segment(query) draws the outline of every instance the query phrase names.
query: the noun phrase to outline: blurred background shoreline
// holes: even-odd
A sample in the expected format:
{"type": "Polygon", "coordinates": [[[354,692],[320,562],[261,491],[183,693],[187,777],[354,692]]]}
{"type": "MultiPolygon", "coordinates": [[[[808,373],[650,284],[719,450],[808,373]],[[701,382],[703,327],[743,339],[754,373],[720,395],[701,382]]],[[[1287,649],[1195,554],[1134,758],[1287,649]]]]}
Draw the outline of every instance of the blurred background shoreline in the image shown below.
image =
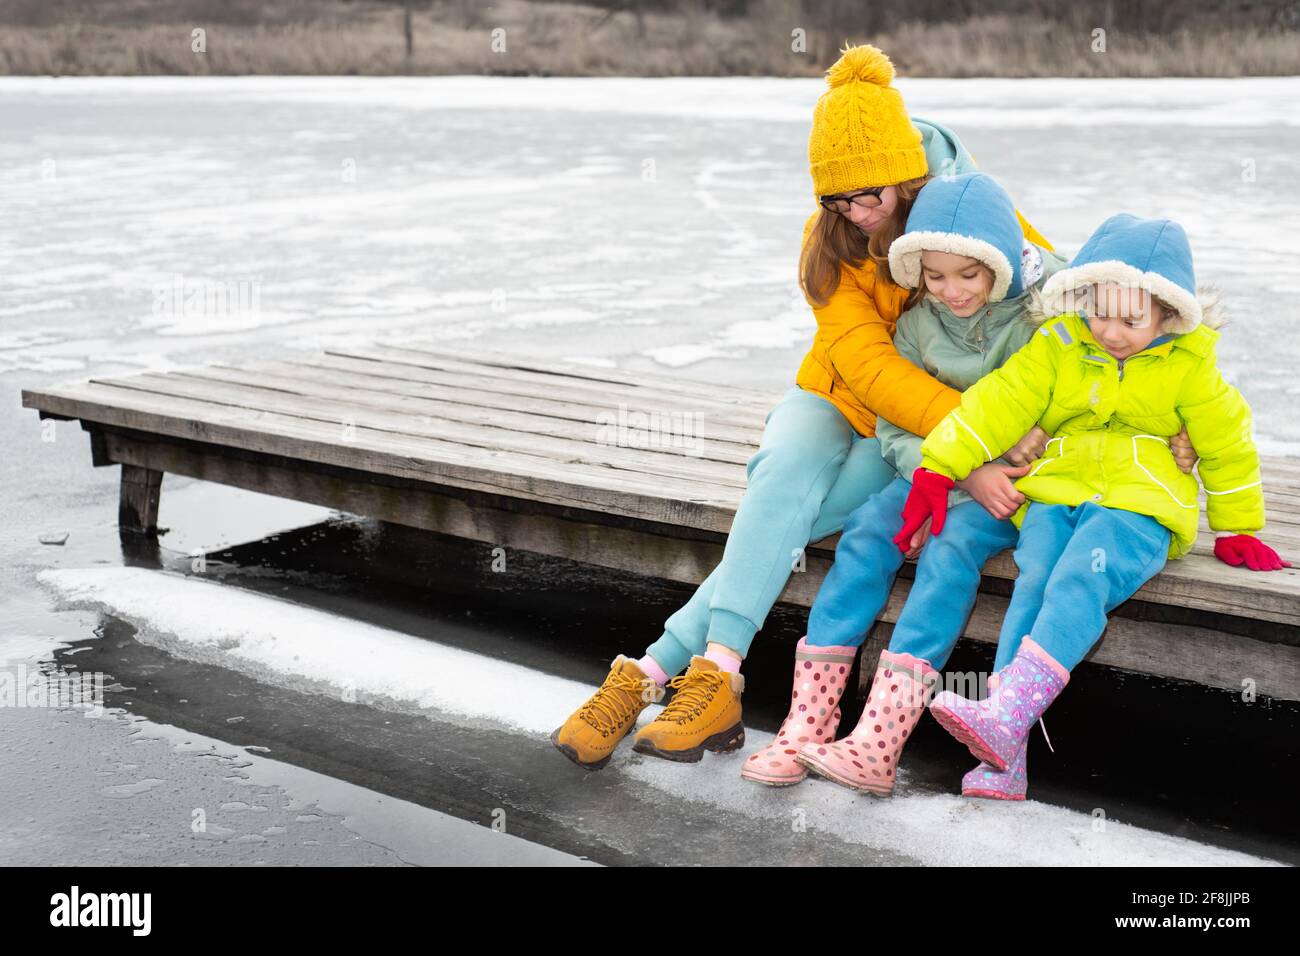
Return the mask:
{"type": "Polygon", "coordinates": [[[0,75],[355,75],[660,76],[818,76],[845,42],[871,42],[888,51],[902,77],[1222,77],[1300,75],[1300,0],[1244,0],[1230,5],[1211,0],[1058,3],[1045,0],[565,0],[6,0],[0,7],[0,75]]]}

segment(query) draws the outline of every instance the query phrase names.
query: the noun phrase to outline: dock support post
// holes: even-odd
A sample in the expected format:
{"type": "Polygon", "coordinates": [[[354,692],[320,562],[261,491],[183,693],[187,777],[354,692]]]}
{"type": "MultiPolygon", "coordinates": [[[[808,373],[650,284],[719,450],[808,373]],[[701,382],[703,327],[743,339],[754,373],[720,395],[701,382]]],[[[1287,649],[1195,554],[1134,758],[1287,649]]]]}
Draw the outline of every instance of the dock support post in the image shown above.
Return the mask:
{"type": "Polygon", "coordinates": [[[122,465],[118,522],[120,536],[137,535],[156,537],[158,533],[157,522],[162,472],[127,464],[122,465]]]}

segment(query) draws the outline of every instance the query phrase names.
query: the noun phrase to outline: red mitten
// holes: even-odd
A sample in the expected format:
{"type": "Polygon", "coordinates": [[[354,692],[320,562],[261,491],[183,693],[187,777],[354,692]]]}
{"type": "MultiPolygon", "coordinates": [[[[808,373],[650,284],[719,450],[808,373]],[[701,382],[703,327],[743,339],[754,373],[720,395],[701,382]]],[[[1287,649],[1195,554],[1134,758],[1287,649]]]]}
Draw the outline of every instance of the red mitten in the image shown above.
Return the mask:
{"type": "Polygon", "coordinates": [[[946,517],[948,491],[955,485],[952,478],[918,467],[912,476],[912,486],[902,512],[903,528],[892,540],[904,554],[909,550],[911,537],[924,523],[927,518],[932,518],[930,533],[936,537],[941,533],[946,517]]]}
{"type": "Polygon", "coordinates": [[[1231,566],[1239,566],[1244,563],[1249,569],[1256,571],[1271,571],[1293,566],[1288,562],[1282,560],[1272,548],[1250,534],[1237,534],[1230,536],[1217,538],[1214,545],[1214,554],[1218,559],[1231,566]]]}

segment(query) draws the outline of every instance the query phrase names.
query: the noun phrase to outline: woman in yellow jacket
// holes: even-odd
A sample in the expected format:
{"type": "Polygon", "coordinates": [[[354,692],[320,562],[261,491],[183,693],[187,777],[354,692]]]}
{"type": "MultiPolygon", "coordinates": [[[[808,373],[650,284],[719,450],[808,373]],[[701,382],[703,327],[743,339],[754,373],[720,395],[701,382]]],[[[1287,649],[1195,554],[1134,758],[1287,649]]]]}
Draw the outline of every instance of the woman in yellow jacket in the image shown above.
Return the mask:
{"type": "Polygon", "coordinates": [[[1222,562],[1270,572],[1290,566],[1256,536],[1266,523],[1259,459],[1251,437],[1250,409],[1239,392],[1225,382],[1217,367],[1216,332],[1196,291],[1190,245],[1178,223],[1119,214],[1103,223],[1067,268],[1056,273],[1043,287],[1044,310],[1054,315],[1012,359],[965,392],[958,407],[924,441],[896,543],[902,550],[927,519],[933,536],[941,535],[948,489],[979,465],[997,458],[1037,422],[1052,435],[1047,452],[1015,486],[1027,500],[1012,520],[1022,529],[1014,558],[1020,571],[1002,628],[989,697],[975,702],[946,691],[936,696],[929,709],[982,763],[963,780],[964,795],[1023,800],[1025,792],[1025,745],[1029,731],[1064,687],[1071,671],[1101,637],[1110,611],[1129,598],[1172,559],[1187,554],[1196,538],[1199,516],[1197,480],[1179,469],[1164,436],[1184,425],[1201,457],[1198,472],[1206,493],[1209,526],[1218,533],[1213,552],[1222,562]]]}
{"type": "MultiPolygon", "coordinates": [[[[912,433],[924,435],[958,403],[960,395],[898,354],[891,337],[909,291],[892,282],[888,269],[889,244],[903,231],[913,200],[931,174],[959,174],[973,168],[973,159],[950,130],[906,114],[888,57],[872,46],[849,47],[827,74],[829,87],[816,104],[809,147],[814,192],[823,208],[806,223],[800,266],[801,283],[818,319],[816,337],[791,389],[767,417],[760,449],[748,463],[747,484],[720,563],[639,660],[618,655],[603,685],[550,737],[560,752],[587,769],[602,768],[648,704],[662,698],[666,684],[677,690],[671,703],[637,734],[635,750],[678,761],[699,761],[704,751],[727,752],[743,745],[740,663],[806,545],[840,530],[849,514],[895,478],[874,436],[877,413],[912,433]]],[[[1020,217],[1027,241],[1051,247],[1020,217]]]]}

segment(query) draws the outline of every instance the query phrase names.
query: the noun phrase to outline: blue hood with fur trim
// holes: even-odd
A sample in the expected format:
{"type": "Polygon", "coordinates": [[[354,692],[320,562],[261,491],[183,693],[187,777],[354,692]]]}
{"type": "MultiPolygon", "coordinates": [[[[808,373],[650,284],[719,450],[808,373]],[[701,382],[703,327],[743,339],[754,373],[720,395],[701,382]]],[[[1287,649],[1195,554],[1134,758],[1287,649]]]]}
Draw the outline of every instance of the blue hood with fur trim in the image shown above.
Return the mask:
{"type": "Polygon", "coordinates": [[[1009,195],[993,177],[981,172],[969,172],[958,175],[933,179],[922,188],[913,205],[903,234],[891,244],[889,255],[890,271],[896,282],[909,289],[920,285],[921,253],[926,250],[947,252],[977,259],[992,270],[995,279],[988,301],[996,302],[1021,295],[1024,289],[1019,269],[1026,241],[1009,195]]]}

